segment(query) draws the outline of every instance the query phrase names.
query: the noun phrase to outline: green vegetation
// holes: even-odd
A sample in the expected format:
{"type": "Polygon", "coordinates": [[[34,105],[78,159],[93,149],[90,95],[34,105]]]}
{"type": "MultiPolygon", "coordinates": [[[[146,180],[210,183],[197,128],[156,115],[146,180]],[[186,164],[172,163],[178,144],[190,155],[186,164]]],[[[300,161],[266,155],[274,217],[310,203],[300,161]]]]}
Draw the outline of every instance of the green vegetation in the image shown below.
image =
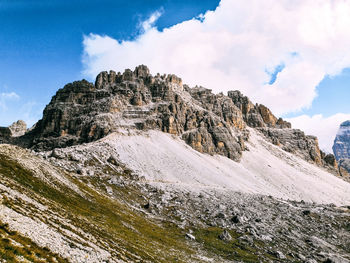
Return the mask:
{"type": "MultiPolygon", "coordinates": [[[[57,181],[46,182],[24,167],[4,154],[0,154],[0,178],[4,184],[23,193],[49,207],[50,212],[57,214],[60,219],[51,217],[45,212],[38,211],[36,207],[19,199],[8,198],[4,195],[2,203],[21,214],[25,210],[26,216],[36,217],[57,230],[63,235],[68,235],[65,229],[87,240],[77,229],[81,229],[83,232],[92,234],[97,240],[97,245],[109,252],[114,259],[121,259],[126,261],[145,262],[189,262],[190,258],[194,262],[199,261],[195,255],[208,253],[217,259],[223,258],[227,260],[247,262],[261,262],[261,253],[263,244],[255,243],[251,246],[238,240],[240,235],[231,230],[232,241],[227,242],[217,238],[223,230],[215,227],[194,229],[195,241],[186,240],[185,235],[188,230],[179,228],[176,224],[169,221],[161,221],[154,218],[150,219],[141,211],[134,210],[124,203],[142,204],[145,200],[141,192],[135,187],[122,187],[111,185],[116,198],[112,198],[106,194],[105,188],[108,178],[94,177],[76,177],[66,174],[66,178],[73,184],[79,188],[80,194],[68,187],[57,181]]],[[[33,262],[50,262],[54,257],[59,262],[66,262],[45,248],[38,247],[29,239],[10,231],[4,226],[1,231],[1,258],[16,262],[16,257],[21,256],[33,262]],[[12,240],[24,246],[17,246],[6,240],[12,240]],[[10,233],[14,234],[9,238],[10,233]]],[[[68,236],[72,242],[70,246],[75,247],[74,242],[82,244],[82,240],[75,240],[72,236],[68,236]]],[[[52,178],[48,174],[45,178],[52,178]]],[[[88,246],[88,240],[84,245],[88,246]]]]}
{"type": "MultiPolygon", "coordinates": [[[[173,224],[164,225],[160,222],[152,222],[140,214],[130,210],[128,207],[99,193],[77,179],[70,178],[80,189],[84,193],[84,197],[78,194],[67,187],[57,182],[52,182],[52,185],[34,176],[34,174],[6,156],[0,153],[0,175],[5,176],[13,182],[12,188],[19,190],[29,196],[39,196],[43,197],[47,200],[45,204],[49,206],[51,210],[61,214],[65,218],[72,224],[97,237],[100,242],[100,246],[110,251],[114,258],[130,259],[135,260],[141,257],[144,261],[171,262],[185,262],[187,257],[195,253],[187,246],[183,231],[173,224]]],[[[11,206],[15,206],[15,201],[13,201],[11,206]]],[[[4,202],[10,206],[11,202],[4,202]]],[[[62,224],[63,229],[68,227],[62,224]]]]}
{"type": "Polygon", "coordinates": [[[241,244],[238,240],[239,234],[238,234],[232,230],[228,231],[232,237],[232,241],[225,241],[218,238],[218,237],[223,231],[222,229],[215,227],[211,227],[206,229],[199,229],[194,231],[194,234],[199,242],[202,243],[205,249],[217,255],[219,255],[226,259],[231,260],[239,260],[245,262],[261,262],[261,261],[256,253],[258,248],[249,247],[251,246],[241,244]]]}

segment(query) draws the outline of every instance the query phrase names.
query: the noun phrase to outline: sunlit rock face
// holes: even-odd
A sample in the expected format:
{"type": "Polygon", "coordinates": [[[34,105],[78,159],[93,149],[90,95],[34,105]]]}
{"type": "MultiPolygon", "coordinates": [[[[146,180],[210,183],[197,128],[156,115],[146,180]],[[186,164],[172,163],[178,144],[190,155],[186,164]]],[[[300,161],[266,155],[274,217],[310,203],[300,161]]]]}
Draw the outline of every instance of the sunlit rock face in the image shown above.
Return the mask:
{"type": "Polygon", "coordinates": [[[200,86],[190,87],[182,83],[181,78],[173,74],[151,75],[149,69],[144,65],[140,65],[133,70],[127,69],[123,72],[106,71],[99,73],[94,84],[84,80],[67,84],[62,89],[58,90],[44,110],[42,119],[36,123],[34,128],[19,137],[7,136],[4,129],[3,141],[19,145],[39,151],[43,151],[96,141],[112,133],[123,131],[139,131],[156,130],[171,134],[180,138],[197,151],[212,155],[217,154],[222,155],[236,161],[240,160],[244,151],[248,149],[245,144],[249,139],[249,127],[256,129],[270,141],[284,150],[298,155],[309,162],[332,169],[337,173],[337,164],[330,156],[326,157],[319,149],[317,138],[313,136],[307,136],[302,131],[291,128],[291,124],[276,116],[265,106],[261,104],[254,104],[238,90],[230,91],[226,96],[222,93],[216,94],[210,90],[200,86]]]}
{"type": "Polygon", "coordinates": [[[40,150],[64,147],[97,140],[121,129],[150,130],[160,130],[180,137],[189,145],[200,152],[223,155],[234,160],[239,160],[245,148],[244,142],[248,139],[249,133],[246,126],[259,127],[290,128],[290,124],[274,116],[269,109],[262,105],[255,105],[238,91],[231,91],[227,96],[223,94],[214,94],[211,90],[196,86],[191,88],[183,84],[181,79],[173,74],[152,76],[147,66],[141,65],[133,70],[127,69],[122,73],[112,71],[108,72],[102,72],[98,75],[94,84],[84,80],[67,84],[64,88],[59,90],[44,110],[43,117],[26,137],[31,137],[29,147],[40,150]]]}

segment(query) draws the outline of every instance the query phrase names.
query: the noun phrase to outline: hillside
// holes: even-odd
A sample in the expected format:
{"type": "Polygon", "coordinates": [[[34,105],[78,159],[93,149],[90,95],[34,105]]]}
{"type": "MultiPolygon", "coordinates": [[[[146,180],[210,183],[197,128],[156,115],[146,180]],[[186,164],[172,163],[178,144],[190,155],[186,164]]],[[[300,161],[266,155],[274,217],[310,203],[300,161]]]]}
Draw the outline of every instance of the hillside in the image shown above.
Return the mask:
{"type": "Polygon", "coordinates": [[[326,155],[319,150],[317,139],[291,127],[289,123],[274,116],[268,108],[260,104],[254,104],[238,91],[230,91],[228,95],[216,94],[202,87],[189,88],[175,75],[151,75],[147,67],[139,66],[133,71],[127,69],[124,73],[104,72],[98,74],[95,85],[84,80],[68,84],[57,92],[45,109],[41,120],[23,135],[23,122],[0,129],[0,194],[1,198],[0,229],[1,240],[0,259],[6,262],[29,260],[35,262],[346,262],[350,262],[349,238],[350,200],[350,184],[340,177],[337,163],[333,155],[326,155]]]}

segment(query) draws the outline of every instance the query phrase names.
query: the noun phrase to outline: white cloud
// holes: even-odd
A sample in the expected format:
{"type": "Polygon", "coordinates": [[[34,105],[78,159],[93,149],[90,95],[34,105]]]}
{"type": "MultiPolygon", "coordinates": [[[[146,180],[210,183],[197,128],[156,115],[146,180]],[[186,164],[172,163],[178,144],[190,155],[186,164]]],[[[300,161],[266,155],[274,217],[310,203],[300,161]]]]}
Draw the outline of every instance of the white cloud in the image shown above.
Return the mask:
{"type": "Polygon", "coordinates": [[[318,137],[320,146],[321,149],[327,152],[332,153],[332,148],[334,140],[338,130],[341,123],[347,120],[350,120],[350,114],[339,113],[328,117],[324,117],[321,115],[307,116],[309,115],[303,115],[293,118],[286,119],[292,123],[293,128],[298,128],[302,130],[307,134],[314,135],[318,137]]]}
{"type": "Polygon", "coordinates": [[[14,92],[2,92],[4,93],[0,93],[0,110],[5,111],[7,110],[7,105],[9,102],[10,101],[17,100],[21,97],[14,92]]]}
{"type": "Polygon", "coordinates": [[[151,14],[151,16],[146,20],[141,23],[140,26],[144,33],[150,29],[152,28],[152,27],[158,19],[162,14],[162,10],[159,10],[151,14]]]}
{"type": "Polygon", "coordinates": [[[199,84],[211,89],[216,92],[238,89],[250,97],[253,101],[263,103],[272,109],[277,115],[309,107],[316,95],[316,87],[325,76],[339,74],[343,68],[350,67],[350,0],[279,0],[222,0],[215,11],[209,11],[197,18],[183,22],[160,31],[153,25],[160,13],[155,13],[143,24],[144,32],[133,41],[118,41],[110,37],[91,34],[84,37],[84,59],[85,73],[93,79],[102,70],[112,70],[120,71],[142,64],[148,65],[152,73],[174,73],[183,78],[184,82],[192,86],[199,84]],[[285,66],[272,85],[267,84],[272,76],[267,72],[273,72],[276,67],[281,64],[285,66]]]}

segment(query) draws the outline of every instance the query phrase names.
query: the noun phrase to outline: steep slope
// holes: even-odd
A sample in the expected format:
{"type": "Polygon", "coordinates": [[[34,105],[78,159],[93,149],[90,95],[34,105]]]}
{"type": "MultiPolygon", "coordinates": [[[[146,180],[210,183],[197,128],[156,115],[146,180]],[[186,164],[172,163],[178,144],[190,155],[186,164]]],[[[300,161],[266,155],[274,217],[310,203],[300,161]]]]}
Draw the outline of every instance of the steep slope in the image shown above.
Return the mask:
{"type": "Polygon", "coordinates": [[[198,262],[194,249],[188,248],[182,231],[170,222],[164,224],[158,219],[148,219],[134,210],[133,205],[140,196],[133,186],[126,190],[114,187],[117,196],[123,196],[118,199],[97,191],[94,185],[98,184],[98,178],[91,180],[80,180],[75,176],[22,149],[12,146],[0,145],[0,194],[1,198],[0,211],[1,230],[0,235],[2,244],[6,240],[8,249],[0,247],[0,258],[12,262],[19,261],[23,258],[36,262],[48,261],[71,262],[137,262],[141,260],[145,262],[154,262],[155,257],[157,262],[167,262],[174,261],[176,257],[180,262],[185,262],[187,258],[193,258],[193,262],[198,262]],[[170,246],[173,251],[167,251],[170,246]]]}
{"type": "Polygon", "coordinates": [[[238,91],[230,91],[227,95],[215,94],[202,87],[189,88],[175,75],[151,75],[147,67],[142,65],[132,71],[126,69],[124,73],[102,72],[97,76],[95,85],[84,80],[68,84],[57,92],[45,109],[42,119],[31,129],[22,135],[26,128],[22,122],[0,130],[0,142],[10,143],[0,145],[0,235],[1,239],[0,258],[6,261],[99,262],[270,262],[330,261],[349,262],[350,184],[339,178],[337,163],[333,155],[325,155],[319,149],[317,139],[291,127],[290,123],[277,118],[264,105],[254,104],[238,91]]]}
{"type": "MultiPolygon", "coordinates": [[[[247,172],[240,179],[238,174],[246,168],[253,172],[259,165],[249,158],[242,157],[242,166],[227,158],[199,153],[171,135],[158,132],[150,132],[149,136],[113,134],[99,141],[38,154],[9,145],[0,145],[0,219],[1,223],[0,232],[0,258],[7,262],[14,262],[26,259],[32,262],[234,262],[297,262],[309,260],[344,262],[350,262],[350,252],[348,247],[350,211],[347,207],[281,200],[271,197],[233,191],[235,186],[254,193],[263,190],[263,186],[271,188],[267,183],[268,179],[260,180],[247,172]],[[129,156],[142,148],[139,144],[148,140],[147,150],[150,145],[159,147],[159,155],[152,157],[148,154],[150,163],[144,163],[143,171],[149,176],[144,179],[138,170],[132,170],[120,160],[129,160],[132,167],[141,163],[130,161],[129,156]],[[167,157],[160,143],[166,143],[182,154],[173,157],[172,164],[181,170],[166,174],[171,166],[168,159],[159,159],[155,164],[155,157],[167,157]],[[190,174],[183,174],[185,167],[200,169],[200,165],[204,166],[201,170],[202,176],[195,171],[190,174]],[[223,173],[210,175],[221,164],[223,173]],[[227,173],[228,169],[237,170],[237,174],[227,173]],[[152,165],[160,171],[147,169],[152,165]],[[183,163],[178,163],[181,156],[183,163]]],[[[268,143],[267,147],[276,148],[276,154],[286,155],[280,163],[274,163],[275,156],[268,156],[269,163],[286,168],[288,160],[301,167],[293,171],[305,169],[315,172],[307,162],[294,163],[293,156],[268,143]]],[[[311,186],[319,175],[305,173],[311,186]]],[[[344,185],[335,180],[330,187],[338,186],[336,191],[344,191],[344,185]]],[[[323,174],[316,182],[331,180],[332,174],[323,174]]],[[[262,137],[253,137],[249,147],[253,147],[262,137]]],[[[335,191],[334,201],[346,202],[335,191]]],[[[279,194],[287,192],[280,188],[279,194]]],[[[139,154],[134,156],[140,162],[139,154]]],[[[310,200],[316,196],[311,193],[310,200]]]]}
{"type": "MultiPolygon", "coordinates": [[[[46,155],[56,157],[55,162],[60,163],[60,158],[65,159],[72,158],[81,162],[90,162],[97,155],[106,162],[110,158],[120,164],[129,168],[134,174],[150,183],[160,186],[164,184],[169,184],[173,186],[200,192],[202,188],[213,188],[274,196],[278,198],[321,203],[333,203],[339,205],[345,205],[350,204],[350,184],[338,178],[321,168],[307,162],[301,158],[285,151],[278,147],[266,141],[263,136],[249,127],[250,137],[246,144],[247,150],[243,154],[240,162],[235,162],[225,157],[218,155],[212,156],[200,153],[192,149],[177,137],[157,131],[145,131],[134,132],[121,130],[106,137],[95,143],[81,145],[46,153],[46,155]]],[[[77,166],[72,168],[72,172],[81,169],[85,175],[94,167],[81,168],[77,162],[77,166]]],[[[61,166],[66,166],[63,162],[61,166]]]]}
{"type": "Polygon", "coordinates": [[[293,129],[289,123],[275,117],[268,108],[260,104],[254,104],[245,96],[238,91],[230,91],[227,96],[220,94],[214,94],[209,90],[202,87],[191,88],[182,84],[182,80],[174,75],[160,75],[152,76],[145,65],[137,66],[134,71],[127,69],[123,74],[112,72],[102,72],[97,76],[95,85],[84,80],[71,83],[58,91],[44,110],[43,117],[32,130],[20,137],[12,137],[5,133],[0,140],[28,147],[38,151],[74,145],[97,140],[116,131],[120,128],[136,130],[158,130],[181,137],[191,147],[200,152],[223,155],[235,161],[239,161],[245,148],[245,142],[249,137],[248,127],[259,129],[268,139],[285,150],[299,155],[308,161],[324,166],[337,174],[337,165],[319,151],[317,138],[312,136],[306,136],[302,131],[293,129]]]}

